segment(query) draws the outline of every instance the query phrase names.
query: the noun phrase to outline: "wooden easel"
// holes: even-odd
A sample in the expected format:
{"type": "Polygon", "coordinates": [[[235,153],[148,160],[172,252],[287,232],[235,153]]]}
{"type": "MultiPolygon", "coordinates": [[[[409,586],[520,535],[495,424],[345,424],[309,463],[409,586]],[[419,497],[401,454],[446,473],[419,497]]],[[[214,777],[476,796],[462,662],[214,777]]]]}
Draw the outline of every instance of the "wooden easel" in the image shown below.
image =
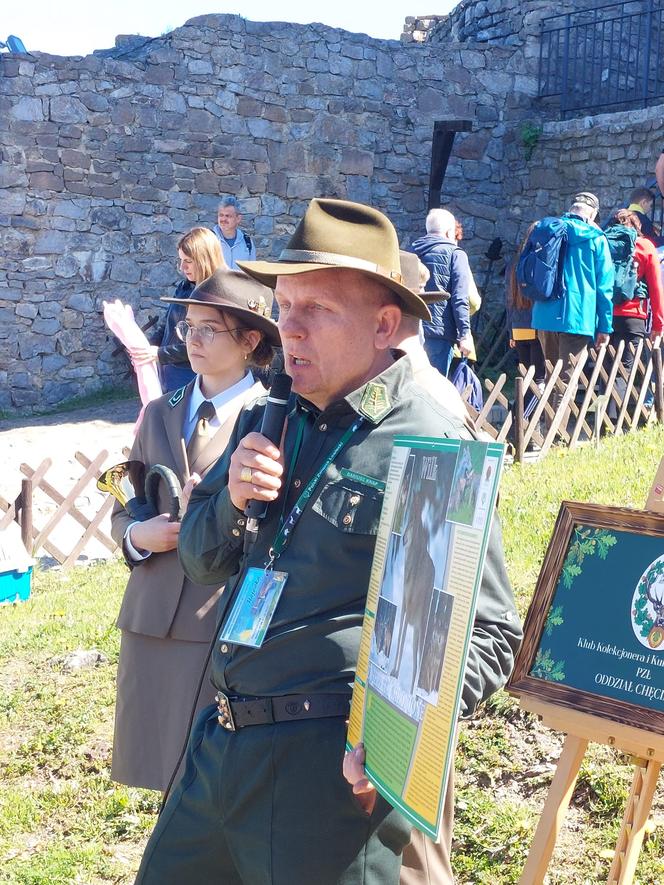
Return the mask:
{"type": "MultiPolygon", "coordinates": [[[[664,759],[664,736],[552,703],[524,694],[519,699],[522,708],[539,716],[545,725],[566,735],[562,751],[519,883],[519,885],[542,885],[574,790],[582,761],[589,742],[605,744],[631,756],[634,774],[608,878],[608,885],[631,885],[634,876],[657,783],[664,759]]],[[[664,514],[664,457],[660,464],[645,509],[664,514]]]]}
{"type": "Polygon", "coordinates": [[[546,726],[566,734],[564,745],[519,883],[519,885],[541,885],[544,880],[564,817],[573,793],[581,764],[589,742],[605,744],[631,755],[635,771],[608,879],[609,885],[629,885],[633,879],[658,778],[664,759],[664,736],[645,731],[537,700],[527,695],[519,699],[523,708],[541,717],[546,726]]]}

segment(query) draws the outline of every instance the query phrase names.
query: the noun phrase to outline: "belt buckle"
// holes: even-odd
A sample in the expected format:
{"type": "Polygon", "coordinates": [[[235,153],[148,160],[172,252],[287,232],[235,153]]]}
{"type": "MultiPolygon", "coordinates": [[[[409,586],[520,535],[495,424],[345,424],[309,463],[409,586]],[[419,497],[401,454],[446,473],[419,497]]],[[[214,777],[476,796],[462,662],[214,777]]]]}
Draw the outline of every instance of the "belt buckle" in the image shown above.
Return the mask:
{"type": "Polygon", "coordinates": [[[232,731],[236,731],[236,727],[229,699],[222,693],[218,693],[215,698],[219,715],[217,717],[219,724],[226,729],[232,731]]]}

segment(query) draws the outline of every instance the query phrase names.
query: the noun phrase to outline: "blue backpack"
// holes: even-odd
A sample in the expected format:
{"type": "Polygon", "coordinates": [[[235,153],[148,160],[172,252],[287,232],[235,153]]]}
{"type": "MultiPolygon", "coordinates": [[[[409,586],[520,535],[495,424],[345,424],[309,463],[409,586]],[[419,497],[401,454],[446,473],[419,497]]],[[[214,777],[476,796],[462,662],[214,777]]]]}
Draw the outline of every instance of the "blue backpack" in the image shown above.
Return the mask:
{"type": "Polygon", "coordinates": [[[555,217],[544,217],[533,229],[522,251],[517,264],[516,277],[522,294],[532,301],[544,301],[562,299],[566,293],[563,275],[563,264],[567,240],[567,227],[562,219],[555,217]]]}
{"type": "Polygon", "coordinates": [[[635,262],[635,245],[637,237],[637,231],[633,228],[619,224],[607,226],[605,233],[614,267],[614,278],[613,301],[614,305],[619,305],[638,297],[647,297],[647,293],[637,280],[637,268],[635,262]]]}

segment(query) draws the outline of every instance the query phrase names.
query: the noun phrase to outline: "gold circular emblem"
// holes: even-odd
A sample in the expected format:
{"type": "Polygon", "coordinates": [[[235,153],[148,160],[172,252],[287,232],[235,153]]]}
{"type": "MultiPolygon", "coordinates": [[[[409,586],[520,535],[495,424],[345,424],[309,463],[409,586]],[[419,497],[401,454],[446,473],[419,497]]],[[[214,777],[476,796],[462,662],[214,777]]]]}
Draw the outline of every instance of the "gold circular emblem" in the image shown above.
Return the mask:
{"type": "Polygon", "coordinates": [[[653,648],[657,648],[661,645],[664,640],[664,629],[658,626],[654,626],[650,631],[647,638],[649,645],[653,648]]]}

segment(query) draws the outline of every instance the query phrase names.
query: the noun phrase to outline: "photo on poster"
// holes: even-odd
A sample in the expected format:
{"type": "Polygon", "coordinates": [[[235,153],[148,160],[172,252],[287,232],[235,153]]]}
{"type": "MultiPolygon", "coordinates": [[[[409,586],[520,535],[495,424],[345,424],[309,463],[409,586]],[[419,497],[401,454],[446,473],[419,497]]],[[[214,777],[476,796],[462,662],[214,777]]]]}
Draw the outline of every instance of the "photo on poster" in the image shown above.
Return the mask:
{"type": "Polygon", "coordinates": [[[453,491],[450,498],[446,517],[448,521],[469,526],[475,525],[475,513],[478,500],[478,494],[483,476],[484,461],[486,456],[486,447],[483,443],[476,441],[462,441],[460,445],[452,485],[453,491]]]}
{"type": "Polygon", "coordinates": [[[443,518],[448,506],[451,485],[456,463],[456,451],[431,453],[425,450],[415,450],[408,455],[396,497],[396,503],[386,550],[376,617],[384,601],[393,604],[394,619],[391,627],[389,652],[381,657],[371,656],[370,663],[381,671],[373,673],[375,687],[379,694],[412,719],[420,721],[424,711],[424,702],[415,694],[425,653],[427,626],[436,587],[445,587],[451,528],[443,518]]]}
{"type": "Polygon", "coordinates": [[[472,526],[479,529],[484,525],[488,518],[488,509],[492,499],[492,491],[495,474],[500,468],[500,459],[487,456],[485,459],[478,491],[474,516],[472,526]]]}
{"type": "Polygon", "coordinates": [[[403,523],[411,488],[411,482],[416,459],[413,453],[406,460],[400,484],[399,491],[392,521],[391,532],[402,535],[403,523]]]}
{"type": "Polygon", "coordinates": [[[419,670],[416,694],[428,704],[435,706],[438,702],[438,693],[443,667],[454,601],[453,595],[443,590],[434,590],[428,618],[425,639],[425,650],[419,670]]]}
{"type": "Polygon", "coordinates": [[[397,610],[396,605],[381,597],[378,602],[374,632],[372,638],[370,657],[371,662],[384,671],[387,669],[391,649],[397,610]]]}
{"type": "Polygon", "coordinates": [[[388,540],[381,586],[380,599],[390,600],[401,599],[404,576],[404,547],[402,535],[395,532],[391,532],[388,540]]]}

